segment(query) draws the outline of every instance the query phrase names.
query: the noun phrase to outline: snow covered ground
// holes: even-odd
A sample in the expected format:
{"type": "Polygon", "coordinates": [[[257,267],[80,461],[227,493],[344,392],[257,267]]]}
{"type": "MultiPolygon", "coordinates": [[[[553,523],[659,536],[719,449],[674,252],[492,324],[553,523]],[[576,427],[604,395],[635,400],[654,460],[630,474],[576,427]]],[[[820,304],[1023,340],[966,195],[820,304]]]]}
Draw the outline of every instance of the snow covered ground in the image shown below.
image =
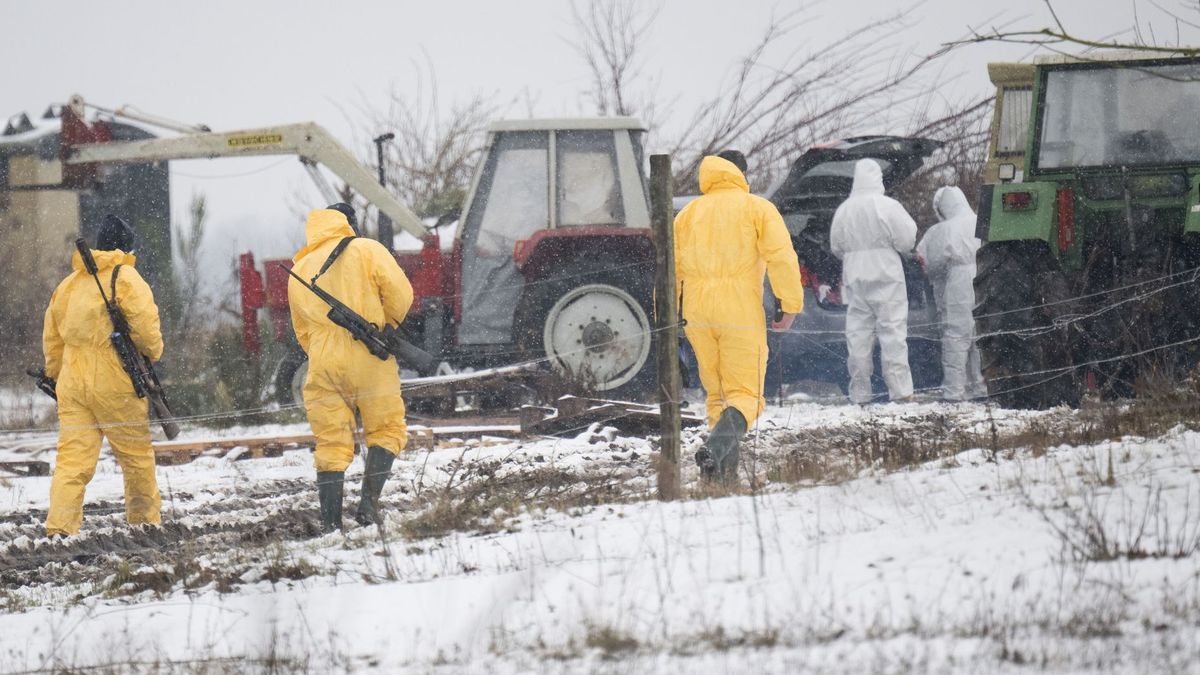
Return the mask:
{"type": "MultiPolygon", "coordinates": [[[[913,404],[862,408],[801,402],[769,410],[744,451],[742,488],[729,495],[703,489],[689,463],[683,468],[687,499],[669,504],[653,501],[653,442],[592,428],[569,440],[463,442],[461,446],[403,456],[386,491],[387,525],[314,538],[315,501],[309,452],[245,461],[209,457],[159,470],[165,527],[131,530],[122,524],[120,474],[107,453],[89,489],[84,532],[66,543],[39,538],[48,478],[0,478],[0,672],[113,665],[121,669],[332,671],[376,669],[382,672],[987,672],[1041,668],[1065,672],[1194,672],[1200,657],[1200,434],[1179,426],[1157,435],[1062,445],[1102,427],[1086,412],[1015,413],[971,405],[913,404]]],[[[357,503],[358,460],[351,468],[347,511],[357,503]]],[[[689,432],[685,457],[702,438],[689,432]]]]}

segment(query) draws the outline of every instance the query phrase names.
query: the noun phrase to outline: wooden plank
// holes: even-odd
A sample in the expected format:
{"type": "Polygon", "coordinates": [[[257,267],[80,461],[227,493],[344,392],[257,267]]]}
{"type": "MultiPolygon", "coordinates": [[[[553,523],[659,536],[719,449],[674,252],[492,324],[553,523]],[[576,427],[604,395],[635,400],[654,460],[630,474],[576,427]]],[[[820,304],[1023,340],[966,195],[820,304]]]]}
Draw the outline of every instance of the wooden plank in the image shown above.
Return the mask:
{"type": "Polygon", "coordinates": [[[48,462],[36,460],[28,461],[14,461],[0,462],[0,470],[20,476],[25,477],[46,476],[50,474],[50,466],[48,462]]]}

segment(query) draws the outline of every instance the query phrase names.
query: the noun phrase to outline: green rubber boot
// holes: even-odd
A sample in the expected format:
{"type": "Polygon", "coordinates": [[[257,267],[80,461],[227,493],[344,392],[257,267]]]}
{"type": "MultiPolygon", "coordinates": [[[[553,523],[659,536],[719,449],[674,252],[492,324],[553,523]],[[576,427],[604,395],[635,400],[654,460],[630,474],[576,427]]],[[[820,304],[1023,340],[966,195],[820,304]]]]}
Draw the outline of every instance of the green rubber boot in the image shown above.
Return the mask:
{"type": "Polygon", "coordinates": [[[361,490],[361,499],[354,518],[360,525],[368,525],[379,522],[378,509],[378,502],[384,486],[390,474],[395,457],[392,453],[380,446],[371,446],[368,450],[365,462],[365,468],[361,490]]]}
{"type": "Polygon", "coordinates": [[[704,446],[696,455],[697,462],[701,469],[702,477],[708,479],[719,478],[726,482],[736,480],[739,455],[739,443],[748,426],[745,418],[741,412],[731,407],[724,410],[712,430],[704,446]]]}
{"type": "Polygon", "coordinates": [[[326,534],[342,529],[342,520],[344,484],[344,472],[317,472],[317,484],[320,507],[321,523],[321,533],[326,534]]]}

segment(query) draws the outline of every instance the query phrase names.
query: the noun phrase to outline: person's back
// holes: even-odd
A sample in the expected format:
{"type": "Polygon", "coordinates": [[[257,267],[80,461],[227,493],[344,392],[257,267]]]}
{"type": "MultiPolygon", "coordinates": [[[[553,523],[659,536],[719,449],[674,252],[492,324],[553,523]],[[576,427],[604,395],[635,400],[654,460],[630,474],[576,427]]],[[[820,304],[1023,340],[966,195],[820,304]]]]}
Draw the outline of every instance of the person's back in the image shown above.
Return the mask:
{"type": "Polygon", "coordinates": [[[677,283],[682,286],[684,306],[689,320],[700,322],[713,319],[751,327],[763,324],[762,305],[763,275],[766,270],[766,256],[796,258],[789,240],[770,242],[771,250],[760,251],[760,237],[774,207],[769,201],[751,193],[744,178],[733,166],[722,166],[706,157],[700,169],[702,195],[688,204],[677,216],[675,232],[677,283]]]}
{"type": "Polygon", "coordinates": [[[832,252],[843,260],[843,284],[851,284],[861,281],[892,281],[903,278],[903,269],[898,253],[911,251],[915,245],[916,231],[915,223],[899,203],[886,195],[880,165],[872,159],[857,161],[850,197],[836,209],[832,222],[830,239],[832,252]]]}
{"type": "Polygon", "coordinates": [[[843,288],[847,303],[846,329],[850,399],[856,403],[868,403],[872,397],[873,348],[877,337],[880,345],[883,374],[892,400],[908,399],[913,393],[907,350],[907,289],[900,255],[914,249],[916,233],[915,222],[898,202],[886,196],[879,164],[872,159],[857,161],[851,195],[835,212],[830,233],[831,251],[843,261],[843,288]]]}
{"type": "Polygon", "coordinates": [[[767,358],[766,326],[763,308],[763,277],[766,272],[788,318],[803,309],[803,292],[797,258],[781,216],[769,201],[751,194],[742,171],[730,161],[713,156],[703,158],[698,175],[702,195],[688,204],[676,217],[674,228],[677,283],[682,317],[686,322],[685,333],[696,354],[702,383],[706,392],[709,423],[712,432],[704,450],[697,453],[697,462],[705,476],[733,477],[737,462],[736,442],[764,408],[763,383],[767,358]]]}
{"type": "MultiPolygon", "coordinates": [[[[394,259],[381,243],[367,238],[357,238],[339,254],[336,261],[318,280],[317,285],[374,325],[399,324],[404,320],[412,302],[412,291],[394,259]]],[[[293,272],[307,281],[317,274],[332,251],[344,238],[355,236],[345,216],[328,208],[311,212],[306,228],[307,244],[294,257],[293,272]]],[[[310,292],[296,293],[296,301],[291,303],[293,321],[301,346],[306,348],[310,341],[330,341],[340,347],[349,347],[354,341],[349,332],[333,323],[328,317],[329,306],[310,292]]],[[[326,353],[318,350],[319,356],[326,353]]]]}
{"type": "Polygon", "coordinates": [[[917,253],[934,288],[934,295],[941,318],[943,381],[943,398],[953,401],[986,396],[986,388],[981,376],[978,352],[974,345],[974,292],[973,283],[976,271],[976,253],[981,244],[975,235],[976,216],[962,191],[953,186],[939,188],[933,199],[933,207],[940,220],[928,229],[917,247],[917,253]]]}
{"type": "Polygon", "coordinates": [[[934,210],[940,220],[928,229],[918,245],[917,252],[923,261],[928,275],[944,276],[952,266],[968,266],[973,275],[976,262],[976,253],[980,247],[980,241],[974,236],[977,218],[962,190],[954,186],[938,188],[933,200],[934,210]]]}
{"type": "MultiPolygon", "coordinates": [[[[360,505],[355,517],[362,525],[378,521],[377,502],[396,455],[407,445],[407,429],[396,358],[378,359],[365,346],[328,318],[330,306],[294,279],[289,280],[289,301],[295,336],[309,358],[309,368],[303,391],[306,412],[318,445],[314,453],[323,530],[341,529],[344,473],[353,458],[355,412],[360,413],[368,447],[360,505]]],[[[307,245],[295,255],[293,270],[298,276],[324,290],[375,326],[397,325],[403,321],[413,301],[412,287],[393,256],[379,242],[355,237],[347,214],[354,211],[342,204],[310,212],[306,227],[307,245]],[[331,257],[343,241],[347,241],[331,263],[331,257]]]]}

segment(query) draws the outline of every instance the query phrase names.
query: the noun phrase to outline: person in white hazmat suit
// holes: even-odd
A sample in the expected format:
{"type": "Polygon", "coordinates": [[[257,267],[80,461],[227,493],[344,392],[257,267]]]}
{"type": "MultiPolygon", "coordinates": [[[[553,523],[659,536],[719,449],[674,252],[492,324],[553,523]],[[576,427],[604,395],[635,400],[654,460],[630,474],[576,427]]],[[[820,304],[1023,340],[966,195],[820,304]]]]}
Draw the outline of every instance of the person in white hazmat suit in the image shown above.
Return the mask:
{"type": "Polygon", "coordinates": [[[985,397],[988,393],[981,372],[979,353],[974,344],[974,319],[972,314],[975,302],[973,283],[976,272],[976,255],[981,243],[975,236],[976,216],[959,187],[947,186],[938,189],[933,199],[933,208],[940,221],[929,228],[917,246],[917,253],[932,285],[941,322],[941,340],[943,375],[942,395],[945,400],[958,401],[985,397]]]}
{"type": "Polygon", "coordinates": [[[847,303],[846,334],[848,352],[849,396],[853,403],[866,404],[872,400],[873,349],[877,338],[880,346],[883,375],[891,401],[906,400],[912,396],[913,388],[907,344],[908,298],[901,256],[912,251],[916,238],[916,224],[899,202],[885,195],[881,167],[874,159],[863,159],[856,162],[850,197],[839,206],[834,215],[831,228],[831,250],[843,263],[842,284],[847,303]]]}

